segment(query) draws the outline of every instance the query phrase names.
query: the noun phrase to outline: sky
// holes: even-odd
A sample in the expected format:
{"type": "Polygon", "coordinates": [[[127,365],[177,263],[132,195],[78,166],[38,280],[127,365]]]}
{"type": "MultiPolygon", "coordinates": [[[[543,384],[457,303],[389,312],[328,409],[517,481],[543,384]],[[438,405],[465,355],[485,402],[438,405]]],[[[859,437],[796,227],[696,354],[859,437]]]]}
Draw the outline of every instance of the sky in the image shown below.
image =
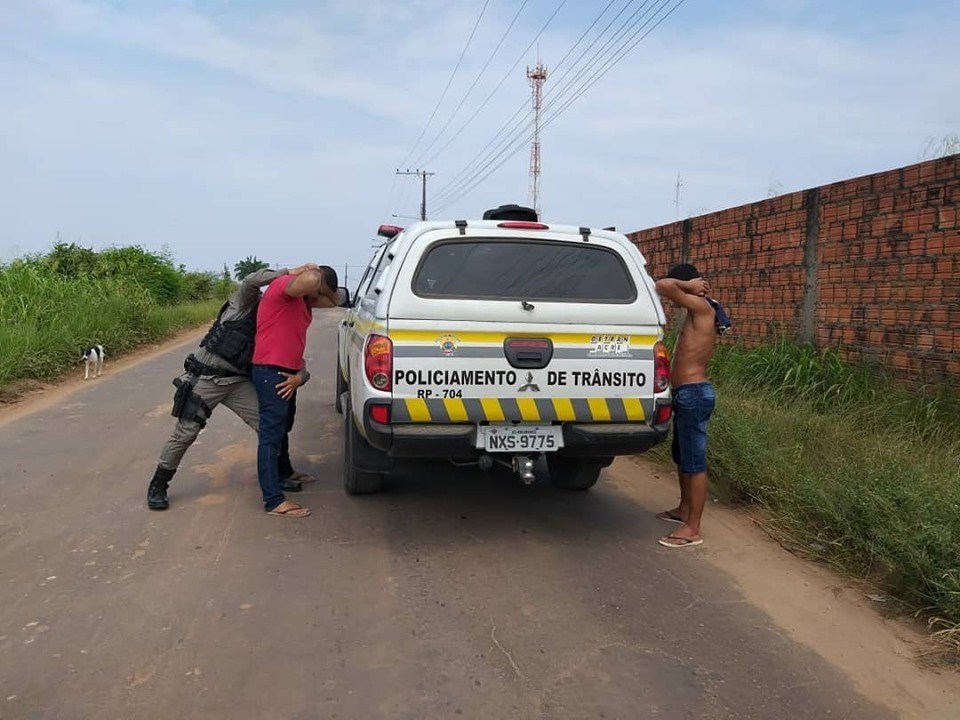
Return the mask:
{"type": "Polygon", "coordinates": [[[540,57],[549,72],[544,88],[541,199],[545,221],[632,231],[782,193],[917,162],[928,140],[960,132],[960,48],[947,31],[960,25],[960,3],[951,1],[829,0],[686,0],[657,27],[652,26],[677,0],[272,0],[0,0],[0,261],[50,248],[57,238],[95,248],[131,244],[168,252],[190,269],[217,270],[251,254],[279,267],[311,261],[343,267],[356,279],[370,255],[379,223],[410,224],[419,212],[419,179],[395,175],[396,168],[428,169],[428,213],[432,219],[479,218],[485,208],[512,202],[530,204],[526,120],[531,96],[524,71],[540,57]],[[500,128],[516,126],[514,152],[485,163],[500,128]],[[638,24],[616,33],[632,16],[638,24]]]}

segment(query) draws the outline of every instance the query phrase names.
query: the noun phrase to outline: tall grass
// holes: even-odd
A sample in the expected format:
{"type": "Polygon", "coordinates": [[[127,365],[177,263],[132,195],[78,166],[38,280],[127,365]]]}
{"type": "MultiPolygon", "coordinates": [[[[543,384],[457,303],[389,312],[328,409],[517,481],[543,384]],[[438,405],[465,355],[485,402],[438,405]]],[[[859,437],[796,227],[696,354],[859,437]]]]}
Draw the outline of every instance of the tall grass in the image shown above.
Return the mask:
{"type": "Polygon", "coordinates": [[[161,305],[148,290],[133,279],[88,276],[72,277],[52,272],[41,262],[15,262],[0,269],[0,386],[19,379],[42,379],[52,377],[78,362],[82,347],[102,343],[110,355],[130,349],[142,343],[157,340],[180,328],[199,323],[214,316],[221,300],[196,301],[174,305],[161,305]]]}
{"type": "Polygon", "coordinates": [[[720,347],[711,368],[719,402],[710,426],[709,461],[712,479],[726,495],[770,508],[772,527],[797,546],[867,580],[915,608],[924,609],[949,624],[960,623],[960,397],[954,387],[901,387],[868,369],[844,363],[835,350],[820,351],[783,341],[761,348],[720,347]]]}

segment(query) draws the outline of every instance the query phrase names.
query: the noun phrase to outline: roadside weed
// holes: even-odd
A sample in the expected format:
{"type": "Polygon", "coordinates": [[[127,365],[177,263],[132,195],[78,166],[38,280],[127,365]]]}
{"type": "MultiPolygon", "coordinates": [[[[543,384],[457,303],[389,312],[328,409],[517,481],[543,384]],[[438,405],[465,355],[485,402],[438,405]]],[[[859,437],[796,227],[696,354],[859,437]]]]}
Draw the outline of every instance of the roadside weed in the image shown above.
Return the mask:
{"type": "MultiPolygon", "coordinates": [[[[901,387],[870,369],[845,363],[835,350],[820,351],[782,341],[752,349],[736,346],[719,347],[710,371],[717,388],[718,404],[710,425],[709,462],[712,482],[719,497],[758,504],[770,510],[770,529],[791,545],[879,587],[897,599],[936,618],[938,639],[949,640],[960,649],[960,442],[960,399],[954,387],[901,387]]],[[[660,447],[655,454],[669,463],[669,448],[660,447]]]]}

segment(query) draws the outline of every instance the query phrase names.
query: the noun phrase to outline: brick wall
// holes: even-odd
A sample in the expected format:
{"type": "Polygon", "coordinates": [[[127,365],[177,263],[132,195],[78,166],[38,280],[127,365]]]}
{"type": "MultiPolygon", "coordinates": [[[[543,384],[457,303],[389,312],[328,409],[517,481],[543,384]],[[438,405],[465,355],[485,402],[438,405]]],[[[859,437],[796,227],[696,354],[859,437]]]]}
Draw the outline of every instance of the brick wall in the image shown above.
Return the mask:
{"type": "Polygon", "coordinates": [[[775,335],[786,335],[823,346],[840,345],[848,359],[881,364],[901,377],[933,382],[948,377],[960,381],[960,154],[794,193],[630,234],[648,261],[653,277],[662,277],[675,262],[693,262],[710,280],[714,295],[731,309],[736,337],[750,344],[775,335]]]}

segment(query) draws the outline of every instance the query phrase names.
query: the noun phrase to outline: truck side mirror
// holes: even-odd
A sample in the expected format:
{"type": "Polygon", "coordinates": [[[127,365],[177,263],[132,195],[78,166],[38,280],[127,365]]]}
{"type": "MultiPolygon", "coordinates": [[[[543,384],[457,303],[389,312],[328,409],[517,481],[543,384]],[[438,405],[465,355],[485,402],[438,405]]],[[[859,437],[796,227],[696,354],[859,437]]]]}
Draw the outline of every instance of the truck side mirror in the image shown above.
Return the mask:
{"type": "Polygon", "coordinates": [[[339,287],[337,291],[338,306],[344,308],[352,308],[353,305],[349,290],[345,287],[339,287]]]}

